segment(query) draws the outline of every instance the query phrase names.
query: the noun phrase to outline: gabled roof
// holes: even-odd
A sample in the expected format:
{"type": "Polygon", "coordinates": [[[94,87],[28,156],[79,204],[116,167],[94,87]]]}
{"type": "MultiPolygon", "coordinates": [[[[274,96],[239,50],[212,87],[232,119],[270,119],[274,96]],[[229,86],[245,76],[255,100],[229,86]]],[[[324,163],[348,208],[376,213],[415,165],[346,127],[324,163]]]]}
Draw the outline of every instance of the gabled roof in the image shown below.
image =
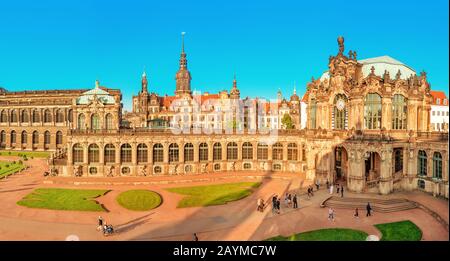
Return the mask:
{"type": "Polygon", "coordinates": [[[430,91],[431,96],[432,94],[433,100],[433,105],[447,105],[448,107],[448,100],[445,93],[442,91],[430,91]],[[440,99],[440,104],[437,104],[437,99],[440,99]],[[446,100],[446,104],[444,104],[444,100],[446,100]]]}

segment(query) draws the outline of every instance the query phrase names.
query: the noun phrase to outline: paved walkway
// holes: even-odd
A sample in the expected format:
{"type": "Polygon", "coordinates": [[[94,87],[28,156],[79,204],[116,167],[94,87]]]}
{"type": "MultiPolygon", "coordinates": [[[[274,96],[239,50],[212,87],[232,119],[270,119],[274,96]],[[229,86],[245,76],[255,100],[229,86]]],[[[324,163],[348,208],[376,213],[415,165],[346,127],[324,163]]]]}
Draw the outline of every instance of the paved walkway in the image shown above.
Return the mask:
{"type": "MultiPolygon", "coordinates": [[[[327,209],[320,208],[320,203],[329,196],[325,189],[315,192],[315,196],[309,200],[305,195],[300,196],[299,209],[295,210],[282,206],[282,214],[271,214],[270,206],[262,213],[256,211],[256,202],[259,197],[267,200],[274,194],[283,195],[287,191],[299,192],[303,177],[290,174],[276,173],[242,173],[238,175],[231,175],[227,173],[218,173],[206,175],[196,175],[191,177],[181,176],[169,177],[166,183],[163,177],[139,177],[130,182],[125,178],[114,178],[114,181],[120,181],[122,185],[109,185],[96,178],[82,180],[91,184],[75,185],[71,178],[65,180],[60,178],[43,178],[42,173],[48,169],[43,159],[34,159],[27,162],[32,167],[18,175],[13,175],[0,182],[0,240],[63,240],[69,235],[74,234],[79,236],[81,240],[192,240],[192,233],[196,232],[200,240],[261,240],[278,235],[286,235],[327,227],[345,227],[363,230],[370,234],[380,235],[374,224],[397,221],[407,219],[411,220],[424,230],[424,240],[449,240],[448,231],[428,214],[419,209],[410,210],[386,214],[376,213],[373,217],[365,218],[364,211],[360,211],[361,219],[354,219],[352,210],[336,210],[336,222],[327,221],[327,209]],[[110,211],[105,213],[72,211],[58,211],[42,209],[33,209],[19,206],[15,203],[37,187],[89,188],[112,189],[110,193],[98,199],[110,211]],[[219,206],[186,208],[178,209],[177,204],[183,196],[169,192],[165,188],[218,183],[248,181],[262,180],[262,185],[251,195],[244,199],[219,206]],[[151,211],[141,212],[130,211],[122,208],[114,199],[121,192],[130,189],[149,189],[160,193],[163,198],[163,205],[151,211]],[[98,214],[110,223],[114,225],[118,233],[113,236],[105,238],[95,230],[98,214]],[[139,182],[144,179],[154,181],[154,184],[133,185],[134,181],[139,182]],[[50,185],[43,182],[47,180],[57,181],[50,185]],[[213,175],[215,180],[211,181],[213,175]]],[[[421,202],[441,214],[448,221],[448,201],[436,198],[420,192],[401,193],[385,196],[346,193],[346,197],[379,197],[383,198],[406,197],[421,202]]],[[[309,184],[305,182],[302,189],[309,184]]]]}

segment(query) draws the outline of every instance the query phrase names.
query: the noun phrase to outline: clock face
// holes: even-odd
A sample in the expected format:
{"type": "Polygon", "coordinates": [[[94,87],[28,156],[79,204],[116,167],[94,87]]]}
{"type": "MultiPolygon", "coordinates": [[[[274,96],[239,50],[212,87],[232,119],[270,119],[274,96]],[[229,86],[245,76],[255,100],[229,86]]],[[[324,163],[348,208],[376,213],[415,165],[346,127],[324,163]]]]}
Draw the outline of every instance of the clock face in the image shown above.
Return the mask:
{"type": "Polygon", "coordinates": [[[336,104],[337,109],[340,111],[344,109],[345,107],[345,101],[343,99],[339,99],[336,104]]]}

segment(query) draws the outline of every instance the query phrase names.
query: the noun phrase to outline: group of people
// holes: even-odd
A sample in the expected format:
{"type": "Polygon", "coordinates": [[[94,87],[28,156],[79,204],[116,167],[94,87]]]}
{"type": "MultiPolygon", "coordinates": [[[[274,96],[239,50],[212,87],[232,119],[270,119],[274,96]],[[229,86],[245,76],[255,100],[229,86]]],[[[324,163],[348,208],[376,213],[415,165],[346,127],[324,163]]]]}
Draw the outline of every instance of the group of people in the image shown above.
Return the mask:
{"type": "MultiPolygon", "coordinates": [[[[333,221],[334,221],[335,217],[335,213],[334,209],[330,207],[328,211],[328,220],[333,221]]],[[[366,217],[372,216],[372,208],[370,204],[370,202],[368,202],[366,206],[366,217]]],[[[355,207],[354,218],[359,218],[359,209],[355,207]]]]}
{"type": "Polygon", "coordinates": [[[326,183],[328,191],[329,189],[329,193],[331,196],[334,192],[334,186],[336,186],[336,193],[341,195],[341,197],[344,197],[344,186],[339,184],[340,183],[333,184],[332,182],[331,185],[328,181],[326,183]]]}
{"type": "Polygon", "coordinates": [[[98,218],[98,225],[97,229],[98,231],[102,231],[104,236],[106,236],[110,235],[114,233],[114,229],[112,225],[106,223],[108,222],[104,221],[102,217],[100,215],[98,218]]]}

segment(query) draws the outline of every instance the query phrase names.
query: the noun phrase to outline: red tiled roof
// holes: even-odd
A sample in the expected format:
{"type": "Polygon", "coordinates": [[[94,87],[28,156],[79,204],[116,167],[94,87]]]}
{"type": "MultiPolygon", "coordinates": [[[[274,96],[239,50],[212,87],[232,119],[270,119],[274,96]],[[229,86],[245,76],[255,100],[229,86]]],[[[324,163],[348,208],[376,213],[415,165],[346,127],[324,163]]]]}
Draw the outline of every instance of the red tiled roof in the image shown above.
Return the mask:
{"type": "MultiPolygon", "coordinates": [[[[160,101],[161,106],[167,107],[167,108],[171,105],[173,101],[177,99],[177,97],[175,96],[163,96],[159,98],[161,98],[161,103],[160,101]]],[[[200,99],[202,104],[208,100],[213,99],[219,99],[221,95],[217,94],[209,94],[207,95],[201,95],[201,97],[200,99]]],[[[194,100],[196,97],[197,96],[194,96],[194,100]]]]}
{"type": "Polygon", "coordinates": [[[430,91],[430,93],[433,97],[433,103],[431,104],[436,105],[448,105],[448,100],[444,92],[440,91],[430,91]],[[437,103],[437,99],[440,99],[440,103],[438,104],[437,103]]]}
{"type": "Polygon", "coordinates": [[[308,92],[304,92],[306,93],[304,94],[301,101],[304,102],[308,102],[309,97],[309,93],[308,92]]]}

